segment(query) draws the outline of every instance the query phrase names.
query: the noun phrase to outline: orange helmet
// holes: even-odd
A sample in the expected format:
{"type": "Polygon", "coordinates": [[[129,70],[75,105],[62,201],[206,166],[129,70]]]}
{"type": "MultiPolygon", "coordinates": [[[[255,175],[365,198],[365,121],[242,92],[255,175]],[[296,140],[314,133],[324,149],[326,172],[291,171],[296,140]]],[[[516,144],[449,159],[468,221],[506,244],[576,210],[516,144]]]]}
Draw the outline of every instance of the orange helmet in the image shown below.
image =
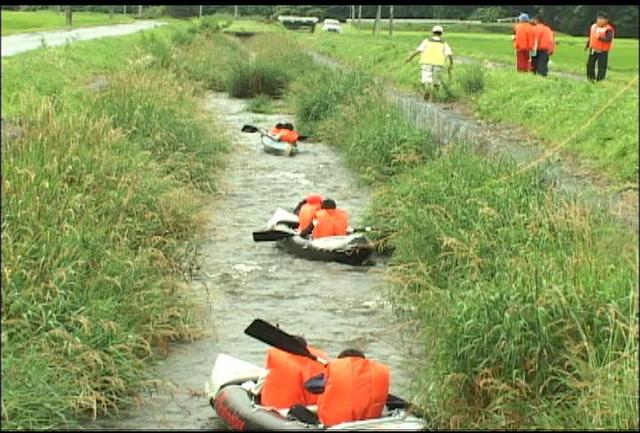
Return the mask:
{"type": "Polygon", "coordinates": [[[310,204],[319,204],[322,202],[323,198],[320,194],[311,194],[306,197],[306,202],[310,204]]]}

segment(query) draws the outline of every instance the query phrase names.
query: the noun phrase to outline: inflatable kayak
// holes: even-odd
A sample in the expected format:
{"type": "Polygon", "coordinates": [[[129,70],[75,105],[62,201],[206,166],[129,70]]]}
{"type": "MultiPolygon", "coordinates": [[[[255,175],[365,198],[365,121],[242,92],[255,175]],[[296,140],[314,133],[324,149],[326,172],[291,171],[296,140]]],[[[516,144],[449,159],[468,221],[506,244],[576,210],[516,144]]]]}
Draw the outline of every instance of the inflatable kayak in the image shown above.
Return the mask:
{"type": "MultiPolygon", "coordinates": [[[[256,385],[266,374],[268,370],[225,354],[221,353],[216,358],[210,377],[205,386],[207,398],[221,421],[232,430],[299,430],[304,429],[323,430],[424,430],[427,426],[426,422],[403,409],[385,407],[382,416],[378,418],[360,421],[348,422],[326,428],[321,424],[310,424],[292,417],[288,417],[288,409],[278,409],[262,406],[260,402],[260,395],[256,385]]],[[[316,412],[316,406],[307,406],[311,412],[316,412]]]]}
{"type": "Polygon", "coordinates": [[[289,143],[276,140],[269,135],[263,134],[261,139],[263,146],[263,150],[267,153],[278,155],[283,155],[292,156],[298,153],[298,147],[289,143]]]}
{"type": "Polygon", "coordinates": [[[297,224],[297,216],[280,208],[269,221],[268,230],[281,231],[292,235],[277,241],[279,246],[286,251],[304,259],[322,261],[332,261],[352,265],[360,265],[371,256],[374,250],[374,246],[364,234],[357,233],[344,236],[332,236],[314,240],[301,237],[291,227],[297,224]]]}

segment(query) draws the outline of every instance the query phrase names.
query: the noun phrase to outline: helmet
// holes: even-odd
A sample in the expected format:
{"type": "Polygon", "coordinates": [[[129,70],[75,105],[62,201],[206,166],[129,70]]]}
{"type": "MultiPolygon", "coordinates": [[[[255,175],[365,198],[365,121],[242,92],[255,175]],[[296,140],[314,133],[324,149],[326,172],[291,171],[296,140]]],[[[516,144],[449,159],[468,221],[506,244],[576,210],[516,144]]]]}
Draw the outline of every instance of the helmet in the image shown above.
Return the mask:
{"type": "Polygon", "coordinates": [[[434,33],[438,32],[439,33],[443,33],[443,27],[439,25],[437,25],[432,28],[432,32],[434,33]]]}
{"type": "Polygon", "coordinates": [[[519,14],[518,20],[521,21],[525,22],[529,21],[529,17],[528,14],[524,13],[523,12],[520,16],[519,14]]]}
{"type": "Polygon", "coordinates": [[[317,194],[311,194],[306,197],[306,202],[310,204],[321,204],[323,198],[321,195],[317,194]]]}

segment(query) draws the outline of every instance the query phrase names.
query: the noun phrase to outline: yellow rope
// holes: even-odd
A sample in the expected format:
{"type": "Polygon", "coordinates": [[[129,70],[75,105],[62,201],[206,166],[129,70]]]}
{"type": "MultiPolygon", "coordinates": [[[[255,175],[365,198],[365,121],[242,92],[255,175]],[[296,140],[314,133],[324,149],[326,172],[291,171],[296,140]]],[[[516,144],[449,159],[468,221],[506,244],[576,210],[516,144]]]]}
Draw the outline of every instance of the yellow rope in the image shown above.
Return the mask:
{"type": "Polygon", "coordinates": [[[581,133],[590,125],[608,108],[614,104],[621,95],[631,87],[634,83],[638,81],[638,75],[628,82],[620,91],[597,111],[580,127],[559,144],[549,149],[539,158],[527,164],[510,174],[498,179],[489,181],[478,189],[488,186],[493,183],[497,183],[508,179],[524,172],[536,166],[545,160],[581,133]]]}

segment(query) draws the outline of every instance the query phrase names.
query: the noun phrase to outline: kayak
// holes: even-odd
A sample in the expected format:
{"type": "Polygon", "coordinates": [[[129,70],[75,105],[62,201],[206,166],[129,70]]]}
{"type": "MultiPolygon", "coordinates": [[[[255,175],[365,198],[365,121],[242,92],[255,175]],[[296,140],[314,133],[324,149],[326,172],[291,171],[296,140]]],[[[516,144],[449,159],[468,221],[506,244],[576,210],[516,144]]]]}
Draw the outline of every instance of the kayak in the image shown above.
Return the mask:
{"type": "MultiPolygon", "coordinates": [[[[343,423],[327,428],[320,424],[310,424],[292,417],[288,418],[288,409],[277,409],[260,405],[260,396],[257,384],[267,373],[266,369],[228,355],[221,353],[216,358],[210,377],[205,386],[206,397],[221,421],[229,428],[233,430],[299,430],[304,429],[323,430],[424,430],[427,426],[426,421],[411,414],[403,408],[385,408],[381,417],[373,419],[343,423]]],[[[309,411],[317,413],[317,406],[306,406],[309,411]]]]}
{"type": "Polygon", "coordinates": [[[276,140],[267,134],[263,134],[261,139],[263,146],[263,150],[267,153],[278,155],[283,155],[292,156],[298,153],[298,147],[289,143],[276,140]]]}
{"type": "Polygon", "coordinates": [[[278,245],[286,251],[304,259],[320,261],[332,261],[352,265],[360,265],[371,256],[375,247],[365,235],[357,233],[343,236],[331,236],[313,240],[301,237],[291,227],[297,223],[297,215],[279,208],[269,222],[267,229],[275,231],[281,231],[292,235],[277,241],[278,245]]]}

